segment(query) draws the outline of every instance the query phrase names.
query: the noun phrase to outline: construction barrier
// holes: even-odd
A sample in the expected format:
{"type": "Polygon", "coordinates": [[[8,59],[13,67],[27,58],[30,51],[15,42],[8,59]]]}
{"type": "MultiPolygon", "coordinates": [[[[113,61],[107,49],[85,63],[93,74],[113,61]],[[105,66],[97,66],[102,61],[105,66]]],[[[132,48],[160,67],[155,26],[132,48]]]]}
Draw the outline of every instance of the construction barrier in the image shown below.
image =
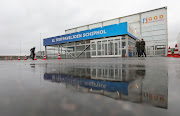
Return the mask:
{"type": "Polygon", "coordinates": [[[176,43],[175,47],[174,56],[172,57],[180,58],[180,57],[177,45],[176,43]]]}
{"type": "Polygon", "coordinates": [[[24,60],[27,60],[27,58],[25,54],[24,60]]]}
{"type": "Polygon", "coordinates": [[[35,57],[34,60],[37,60],[36,55],[35,53],[35,57]]]}
{"type": "Polygon", "coordinates": [[[171,50],[169,45],[168,53],[167,57],[172,57],[172,55],[171,50]]]}
{"type": "Polygon", "coordinates": [[[58,54],[58,59],[61,59],[60,55],[60,51],[58,54]]]}
{"type": "Polygon", "coordinates": [[[44,56],[43,60],[46,60],[46,56],[44,52],[44,56]]]}
{"type": "Polygon", "coordinates": [[[18,56],[18,60],[20,60],[20,56],[18,56]]]}
{"type": "Polygon", "coordinates": [[[5,57],[5,61],[7,61],[7,57],[5,57]]]}

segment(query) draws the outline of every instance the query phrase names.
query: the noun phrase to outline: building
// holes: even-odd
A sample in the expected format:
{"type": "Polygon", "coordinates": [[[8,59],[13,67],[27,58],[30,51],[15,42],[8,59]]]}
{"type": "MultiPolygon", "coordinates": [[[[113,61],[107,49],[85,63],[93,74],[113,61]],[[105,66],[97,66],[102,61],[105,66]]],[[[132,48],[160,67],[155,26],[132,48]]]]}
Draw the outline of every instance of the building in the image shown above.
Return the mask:
{"type": "Polygon", "coordinates": [[[82,26],[70,29],[65,30],[65,35],[58,36],[47,38],[45,38],[43,42],[44,42],[45,50],[47,57],[56,58],[58,53],[60,53],[62,58],[78,58],[101,57],[115,57],[136,56],[135,40],[143,38],[146,42],[146,51],[147,55],[152,56],[161,56],[167,55],[168,45],[168,40],[167,17],[167,7],[163,7],[156,9],[152,10],[131,15],[117,18],[100,22],[95,23],[82,26]]]}
{"type": "Polygon", "coordinates": [[[43,57],[45,52],[43,51],[39,51],[35,53],[37,57],[43,57]]]}

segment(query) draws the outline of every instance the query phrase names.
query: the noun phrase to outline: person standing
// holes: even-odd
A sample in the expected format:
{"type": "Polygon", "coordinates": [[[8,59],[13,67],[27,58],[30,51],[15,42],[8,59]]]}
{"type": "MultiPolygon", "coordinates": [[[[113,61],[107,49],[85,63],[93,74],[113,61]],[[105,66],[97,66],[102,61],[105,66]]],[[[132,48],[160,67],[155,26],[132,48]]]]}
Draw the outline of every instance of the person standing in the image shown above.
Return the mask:
{"type": "Polygon", "coordinates": [[[143,58],[143,54],[144,54],[146,58],[145,47],[145,42],[142,38],[140,44],[141,54],[143,58]]]}
{"type": "Polygon", "coordinates": [[[140,47],[140,43],[137,39],[136,41],[136,45],[135,45],[137,52],[139,58],[141,56],[140,47]]]}

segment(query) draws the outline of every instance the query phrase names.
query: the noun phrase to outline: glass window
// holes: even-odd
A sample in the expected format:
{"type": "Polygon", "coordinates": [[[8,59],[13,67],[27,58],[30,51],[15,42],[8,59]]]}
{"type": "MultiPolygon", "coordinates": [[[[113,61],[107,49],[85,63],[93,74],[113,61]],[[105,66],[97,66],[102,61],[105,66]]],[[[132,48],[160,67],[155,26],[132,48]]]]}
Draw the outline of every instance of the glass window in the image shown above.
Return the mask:
{"type": "Polygon", "coordinates": [[[92,69],[92,76],[95,77],[96,77],[96,69],[92,69]]]}
{"type": "Polygon", "coordinates": [[[104,72],[104,78],[107,78],[108,76],[108,69],[104,69],[103,74],[104,72]]]}
{"type": "Polygon", "coordinates": [[[103,41],[102,42],[102,55],[107,55],[107,40],[103,41]]]}
{"type": "Polygon", "coordinates": [[[119,81],[120,76],[118,74],[118,69],[115,69],[115,79],[118,79],[119,81]]]}
{"type": "Polygon", "coordinates": [[[113,44],[113,40],[108,40],[108,55],[114,55],[113,44]]]}
{"type": "Polygon", "coordinates": [[[114,42],[114,47],[115,51],[114,55],[119,55],[118,50],[119,52],[118,47],[119,49],[118,44],[120,42],[117,41],[114,42]]]}
{"type": "Polygon", "coordinates": [[[74,42],[70,43],[67,43],[67,46],[74,46],[74,42]]]}
{"type": "Polygon", "coordinates": [[[102,73],[101,69],[96,70],[99,71],[97,73],[97,77],[101,77],[102,73]]]}
{"type": "Polygon", "coordinates": [[[98,55],[101,55],[101,41],[98,41],[97,44],[98,55]]]}
{"type": "Polygon", "coordinates": [[[122,40],[125,40],[127,38],[123,37],[122,36],[122,40]]]}
{"type": "Polygon", "coordinates": [[[109,69],[109,78],[114,79],[114,70],[113,69],[109,69]]]}
{"type": "Polygon", "coordinates": [[[91,50],[96,50],[96,45],[97,44],[93,43],[91,45],[91,50]]]}
{"type": "Polygon", "coordinates": [[[126,42],[124,41],[122,41],[122,48],[125,48],[126,46],[126,42]]]}
{"type": "Polygon", "coordinates": [[[96,51],[92,51],[92,56],[96,56],[96,51]]]}
{"type": "Polygon", "coordinates": [[[78,41],[80,42],[76,42],[76,46],[77,45],[85,44],[85,41],[78,41]]]}

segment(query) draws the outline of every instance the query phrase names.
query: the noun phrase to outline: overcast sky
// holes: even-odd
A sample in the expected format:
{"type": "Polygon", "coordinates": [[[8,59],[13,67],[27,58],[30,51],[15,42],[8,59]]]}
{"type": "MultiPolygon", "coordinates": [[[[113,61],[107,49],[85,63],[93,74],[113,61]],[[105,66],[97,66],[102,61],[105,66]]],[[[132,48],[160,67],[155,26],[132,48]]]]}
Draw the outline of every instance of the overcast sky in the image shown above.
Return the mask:
{"type": "Polygon", "coordinates": [[[0,55],[20,55],[20,47],[21,49],[21,55],[29,55],[29,51],[31,47],[36,46],[36,51],[40,51],[40,33],[42,33],[41,40],[41,50],[44,50],[43,43],[43,38],[59,35],[65,34],[65,30],[71,28],[88,24],[106,20],[110,19],[124,16],[136,13],[154,9],[161,7],[168,6],[168,26],[169,42],[171,47],[174,47],[174,43],[176,40],[177,36],[180,31],[180,17],[179,13],[180,9],[179,4],[179,0],[0,0],[0,55]]]}

